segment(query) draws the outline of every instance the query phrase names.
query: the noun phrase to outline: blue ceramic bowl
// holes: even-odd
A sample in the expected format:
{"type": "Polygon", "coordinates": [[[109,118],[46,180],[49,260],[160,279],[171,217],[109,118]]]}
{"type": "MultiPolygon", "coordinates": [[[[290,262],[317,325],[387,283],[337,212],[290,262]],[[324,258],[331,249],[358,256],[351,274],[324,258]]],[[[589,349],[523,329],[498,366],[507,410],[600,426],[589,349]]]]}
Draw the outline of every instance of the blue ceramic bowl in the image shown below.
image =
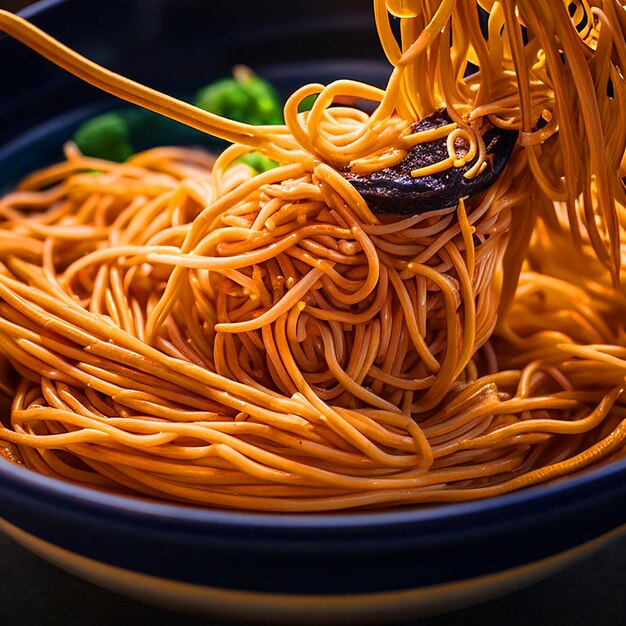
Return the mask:
{"type": "MultiPolygon", "coordinates": [[[[253,621],[281,621],[287,623],[375,623],[446,611],[493,597],[543,578],[618,534],[626,522],[626,459],[551,485],[478,502],[389,512],[307,515],[246,514],[169,505],[106,494],[56,481],[0,459],[0,523],[8,534],[45,558],[85,578],[123,593],[188,612],[253,621]]],[[[285,94],[303,83],[348,76],[382,84],[390,71],[379,52],[369,4],[358,0],[318,0],[273,4],[239,0],[233,12],[227,3],[207,3],[202,0],[109,0],[105,3],[57,0],[37,4],[26,16],[88,56],[143,82],[185,96],[216,77],[225,75],[235,63],[246,63],[275,83],[285,94]]],[[[31,170],[61,158],[60,147],[83,118],[115,105],[111,99],[57,70],[13,41],[1,39],[2,79],[0,83],[0,190],[31,170]]],[[[198,138],[181,133],[180,142],[198,142],[198,138]]]]}

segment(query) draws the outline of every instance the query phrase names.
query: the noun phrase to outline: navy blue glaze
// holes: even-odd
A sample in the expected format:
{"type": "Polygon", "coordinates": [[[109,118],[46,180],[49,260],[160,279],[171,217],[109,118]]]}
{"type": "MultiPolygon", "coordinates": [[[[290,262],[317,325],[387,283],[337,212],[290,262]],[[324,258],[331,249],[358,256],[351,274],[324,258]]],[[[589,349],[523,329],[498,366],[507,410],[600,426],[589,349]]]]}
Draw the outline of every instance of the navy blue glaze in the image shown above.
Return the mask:
{"type": "Polygon", "coordinates": [[[301,593],[342,593],[406,589],[494,573],[558,554],[626,523],[626,460],[562,482],[477,502],[399,511],[306,515],[251,514],[158,504],[94,491],[56,481],[0,460],[0,515],[28,532],[74,552],[121,567],[166,578],[233,589],[301,593]]]}
{"type": "MultiPolygon", "coordinates": [[[[389,512],[316,515],[247,514],[153,503],[89,490],[50,479],[0,460],[0,517],[45,540],[79,554],[128,569],[172,579],[233,589],[301,593],[369,592],[413,588],[493,573],[548,557],[578,545],[626,523],[626,460],[547,486],[478,502],[389,512]]],[[[308,80],[327,81],[345,74],[381,83],[387,71],[375,42],[369,4],[360,0],[275,3],[288,14],[261,13],[257,2],[238,1],[236,15],[229,13],[228,3],[211,3],[211,15],[200,20],[204,0],[110,0],[106,4],[56,0],[31,13],[36,22],[86,54],[149,83],[184,95],[226,71],[235,62],[246,62],[276,82],[285,93],[308,80]],[[195,43],[200,46],[202,65],[181,63],[195,43]],[[321,55],[326,63],[310,62],[321,55]],[[344,63],[331,60],[350,56],[344,63]]],[[[79,122],[94,112],[113,106],[113,101],[61,73],[12,41],[0,39],[0,58],[6,59],[0,91],[0,188],[38,166],[60,158],[60,146],[79,122]]]]}

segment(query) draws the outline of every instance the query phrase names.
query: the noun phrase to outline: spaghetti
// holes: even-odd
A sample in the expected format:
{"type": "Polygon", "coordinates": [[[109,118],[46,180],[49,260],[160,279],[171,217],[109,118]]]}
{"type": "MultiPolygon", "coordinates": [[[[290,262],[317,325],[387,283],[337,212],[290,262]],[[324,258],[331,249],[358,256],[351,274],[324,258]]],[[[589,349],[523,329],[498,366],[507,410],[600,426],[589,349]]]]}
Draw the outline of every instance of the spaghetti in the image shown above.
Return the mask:
{"type": "Polygon", "coordinates": [[[626,302],[620,271],[626,221],[623,177],[626,173],[625,12],[619,3],[443,0],[374,0],[381,45],[395,68],[385,91],[349,80],[300,88],[285,104],[285,126],[255,127],[222,119],[115,75],[72,52],[21,19],[0,10],[0,27],[59,65],[112,93],[234,143],[216,158],[192,149],[156,148],[118,164],[86,157],[68,143],[64,162],[33,174],[0,200],[0,348],[9,365],[0,390],[12,398],[10,418],[0,430],[14,460],[44,474],[101,489],[216,507],[299,512],[467,500],[492,496],[562,477],[621,454],[626,436],[626,337],[623,326],[626,302]],[[469,177],[489,166],[480,134],[486,124],[519,130],[521,138],[504,174],[485,192],[449,208],[401,218],[374,214],[341,173],[368,174],[399,162],[415,144],[448,135],[450,156],[436,168],[459,167],[479,155],[469,177]],[[256,175],[237,159],[255,149],[280,163],[278,168],[256,175]],[[444,106],[453,123],[431,131],[415,132],[414,122],[444,106]],[[332,103],[340,96],[370,99],[378,104],[372,114],[332,103]],[[477,5],[489,14],[487,39],[481,31],[477,5]],[[300,101],[318,94],[311,112],[297,113],[300,101]],[[392,35],[390,13],[400,21],[401,42],[392,35]],[[461,137],[470,156],[458,157],[453,146],[461,137]]]}

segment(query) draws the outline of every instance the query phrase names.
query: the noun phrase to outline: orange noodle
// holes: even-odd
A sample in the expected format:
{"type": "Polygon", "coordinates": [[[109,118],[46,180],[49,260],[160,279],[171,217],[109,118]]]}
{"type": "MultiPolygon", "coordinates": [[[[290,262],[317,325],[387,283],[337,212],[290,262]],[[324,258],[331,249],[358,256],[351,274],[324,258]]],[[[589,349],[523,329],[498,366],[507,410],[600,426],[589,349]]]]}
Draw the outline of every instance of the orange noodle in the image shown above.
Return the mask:
{"type": "Polygon", "coordinates": [[[618,0],[536,2],[531,0],[374,0],[375,17],[382,46],[394,68],[386,90],[349,80],[303,86],[285,103],[285,126],[252,126],[220,118],[114,74],[79,56],[21,19],[0,10],[0,28],[60,66],[108,92],[233,143],[216,158],[196,149],[155,148],[119,164],[83,156],[71,142],[65,149],[65,161],[30,175],[0,201],[0,350],[6,360],[0,390],[13,404],[0,432],[4,452],[13,461],[50,476],[101,489],[216,507],[299,512],[468,500],[498,495],[566,476],[621,455],[626,437],[626,292],[620,268],[626,245],[626,97],[626,12],[618,0]],[[447,137],[448,158],[411,174],[416,177],[476,162],[464,175],[471,178],[490,166],[482,135],[489,125],[519,131],[518,143],[503,175],[486,191],[443,209],[404,217],[374,214],[343,173],[367,174],[398,163],[416,144],[447,137]],[[238,158],[255,149],[280,163],[278,167],[257,176],[238,158]],[[452,122],[434,130],[417,131],[414,123],[443,107],[452,122]],[[335,103],[346,97],[374,101],[373,114],[335,103]],[[311,111],[298,114],[298,104],[310,95],[319,95],[311,111]],[[488,13],[488,38],[481,30],[478,8],[488,13]],[[401,37],[396,40],[390,19],[398,19],[401,37]],[[456,154],[457,139],[467,145],[467,154],[456,154]]]}

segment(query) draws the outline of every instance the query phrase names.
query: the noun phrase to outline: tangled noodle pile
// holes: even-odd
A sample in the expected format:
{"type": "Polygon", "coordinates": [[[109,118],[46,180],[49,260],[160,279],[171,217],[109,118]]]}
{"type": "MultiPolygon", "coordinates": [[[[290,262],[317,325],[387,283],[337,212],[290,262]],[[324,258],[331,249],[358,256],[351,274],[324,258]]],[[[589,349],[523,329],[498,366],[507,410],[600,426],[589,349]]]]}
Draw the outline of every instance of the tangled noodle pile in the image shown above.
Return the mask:
{"type": "Polygon", "coordinates": [[[617,0],[588,2],[374,0],[380,42],[394,68],[386,91],[349,80],[303,86],[285,104],[285,125],[253,127],[219,118],[107,72],[58,44],[18,18],[0,11],[0,27],[67,69],[108,91],[233,142],[217,159],[198,150],[165,147],[138,154],[121,164],[86,157],[68,143],[65,161],[31,175],[0,201],[0,349],[9,364],[1,386],[12,401],[11,417],[0,429],[8,457],[44,474],[103,489],[218,507],[297,512],[466,500],[497,495],[570,474],[621,454],[625,437],[626,297],[620,268],[625,245],[626,12],[617,0]],[[518,144],[503,175],[486,191],[448,208],[404,217],[374,214],[343,174],[367,174],[400,162],[416,144],[448,136],[449,157],[428,170],[440,171],[474,162],[469,177],[490,166],[481,134],[488,125],[519,131],[518,144]],[[257,175],[238,159],[253,150],[278,161],[279,167],[257,175]],[[416,130],[415,122],[443,107],[453,122],[434,130],[416,130]],[[374,113],[332,103],[345,96],[376,102],[374,113]],[[319,94],[310,112],[297,113],[301,100],[319,94]],[[480,28],[478,5],[489,14],[487,38],[480,28]],[[401,44],[393,35],[389,14],[400,20],[401,44]],[[468,148],[457,155],[458,139],[468,148]]]}

